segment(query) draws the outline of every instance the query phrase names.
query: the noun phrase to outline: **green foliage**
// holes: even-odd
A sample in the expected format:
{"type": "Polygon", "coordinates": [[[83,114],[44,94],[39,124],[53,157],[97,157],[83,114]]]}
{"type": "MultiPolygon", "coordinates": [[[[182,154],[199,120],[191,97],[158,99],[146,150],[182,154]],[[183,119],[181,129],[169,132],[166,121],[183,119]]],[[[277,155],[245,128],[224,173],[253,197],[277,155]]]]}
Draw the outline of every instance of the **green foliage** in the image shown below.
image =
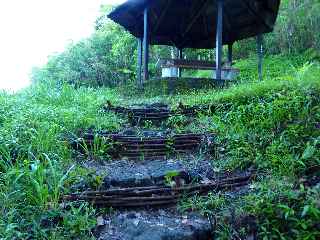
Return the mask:
{"type": "MultiPolygon", "coordinates": [[[[319,163],[319,135],[320,131],[318,127],[320,108],[319,81],[320,67],[316,64],[306,64],[301,67],[292,75],[283,75],[275,79],[237,85],[225,91],[200,91],[172,97],[169,101],[173,103],[182,102],[189,105],[200,104],[209,104],[214,106],[215,111],[209,118],[201,116],[194,121],[196,129],[201,130],[202,125],[205,129],[217,134],[218,145],[223,145],[223,154],[216,156],[223,159],[222,164],[230,169],[243,168],[254,166],[260,169],[271,169],[278,174],[290,175],[302,171],[309,166],[319,163]]],[[[181,129],[190,129],[190,125],[181,129]]]]}
{"type": "Polygon", "coordinates": [[[1,193],[0,200],[1,205],[0,209],[2,216],[0,223],[0,237],[4,239],[43,239],[53,234],[61,233],[61,236],[68,236],[72,237],[84,235],[84,231],[88,232],[88,227],[91,223],[91,229],[93,220],[87,221],[91,214],[92,219],[92,210],[80,208],[88,215],[77,214],[73,208],[71,213],[61,208],[58,203],[64,188],[68,183],[67,179],[71,170],[71,167],[64,175],[58,163],[55,163],[45,156],[44,158],[34,162],[28,162],[28,159],[18,166],[10,168],[6,173],[2,173],[2,183],[0,189],[1,193]],[[54,212],[60,215],[52,219],[49,215],[54,212]],[[56,232],[49,232],[49,227],[56,230],[56,232]],[[72,222],[70,218],[71,216],[78,219],[72,222]],[[85,215],[87,219],[84,219],[85,215]]]}
{"type": "Polygon", "coordinates": [[[178,177],[179,176],[179,172],[175,171],[169,171],[171,172],[167,172],[165,176],[165,181],[166,185],[171,186],[174,182],[175,177],[178,177]]]}
{"type": "Polygon", "coordinates": [[[218,193],[214,194],[215,193],[209,193],[209,195],[205,197],[195,196],[191,198],[185,199],[181,201],[180,206],[179,205],[181,211],[189,211],[187,210],[199,211],[204,215],[209,215],[214,211],[218,212],[217,213],[225,207],[227,201],[225,197],[222,193],[218,193]]]}
{"type": "MultiPolygon", "coordinates": [[[[137,56],[137,42],[135,38],[118,25],[113,22],[106,17],[107,13],[113,8],[107,5],[101,7],[101,15],[96,22],[96,31],[88,38],[75,43],[70,43],[66,48],[64,52],[51,56],[47,64],[40,68],[34,68],[32,74],[32,79],[34,83],[44,83],[51,80],[59,84],[67,83],[76,86],[102,87],[100,86],[115,87],[121,85],[131,85],[136,78],[136,72],[137,58],[132,56],[137,56]]],[[[149,67],[151,73],[157,72],[156,65],[160,55],[167,56],[170,50],[160,47],[155,47],[150,49],[151,58],[149,67]]]]}
{"type": "Polygon", "coordinates": [[[220,91],[201,91],[172,97],[169,101],[173,103],[180,102],[191,104],[210,104],[214,110],[209,116],[212,122],[202,117],[211,131],[217,134],[214,166],[219,169],[228,170],[246,169],[253,166],[258,172],[258,177],[255,182],[251,184],[249,194],[235,198],[225,196],[219,205],[219,194],[213,194],[213,201],[211,196],[188,199],[181,203],[181,210],[196,209],[220,219],[223,224],[218,226],[217,234],[218,239],[231,239],[235,233],[239,237],[239,228],[226,219],[230,219],[229,212],[235,209],[237,214],[233,217],[241,218],[248,215],[257,217],[259,239],[318,239],[320,233],[318,223],[320,219],[319,212],[319,186],[308,188],[302,187],[298,188],[301,178],[309,167],[319,164],[320,154],[319,148],[320,134],[319,124],[320,120],[320,86],[319,81],[320,67],[317,63],[312,64],[308,63],[298,68],[292,74],[284,72],[284,76],[279,74],[277,79],[268,79],[262,82],[245,83],[220,91]]]}
{"type": "MultiPolygon", "coordinates": [[[[122,30],[120,26],[116,25],[109,20],[104,19],[97,22],[97,30],[90,38],[82,40],[77,43],[73,43],[69,44],[64,52],[50,57],[48,63],[42,68],[33,70],[33,82],[38,83],[43,83],[50,80],[60,83],[68,83],[77,86],[106,86],[113,87],[118,85],[123,82],[127,83],[127,79],[130,79],[135,71],[135,61],[132,57],[135,53],[136,44],[134,38],[128,33],[122,30]],[[103,26],[100,25],[102,20],[103,26]]],[[[104,11],[109,11],[109,8],[103,8],[104,11]]],[[[101,13],[105,16],[105,12],[101,13]]]]}
{"type": "MultiPolygon", "coordinates": [[[[279,15],[273,32],[269,34],[266,34],[264,43],[267,54],[277,54],[281,53],[286,54],[294,54],[301,53],[310,48],[314,49],[319,55],[320,37],[319,33],[320,19],[319,14],[320,8],[320,4],[318,0],[282,0],[281,2],[279,15]]],[[[246,57],[254,52],[256,48],[256,42],[252,39],[237,42],[235,46],[235,55],[241,58],[246,57]]]]}
{"type": "MultiPolygon", "coordinates": [[[[297,71],[302,66],[308,61],[312,58],[308,52],[303,54],[295,55],[280,55],[266,56],[263,61],[263,79],[271,79],[275,81],[280,80],[283,78],[294,75],[297,71]]],[[[249,82],[258,81],[258,62],[256,56],[252,56],[246,59],[239,60],[235,62],[235,67],[240,68],[240,74],[238,78],[238,82],[243,83],[249,82]]]]}
{"type": "Polygon", "coordinates": [[[261,239],[318,239],[320,236],[320,232],[318,224],[320,220],[319,191],[319,187],[311,188],[305,188],[301,185],[299,189],[294,190],[287,184],[278,180],[276,181],[268,180],[269,182],[260,184],[256,187],[257,193],[250,195],[241,200],[244,202],[243,211],[253,214],[258,217],[259,227],[259,234],[261,239]]]}
{"type": "Polygon", "coordinates": [[[182,132],[183,127],[187,125],[190,121],[186,116],[181,115],[177,115],[175,116],[171,116],[167,121],[167,126],[171,128],[171,129],[175,129],[178,132],[182,132]]]}
{"type": "Polygon", "coordinates": [[[111,157],[108,152],[112,147],[112,142],[111,144],[110,139],[96,135],[93,140],[92,146],[88,146],[84,140],[79,143],[79,144],[81,148],[84,152],[87,158],[96,160],[103,159],[110,159],[111,157]]]}
{"type": "Polygon", "coordinates": [[[63,220],[61,227],[63,229],[63,233],[65,233],[60,237],[64,237],[68,236],[72,238],[83,239],[95,239],[90,231],[96,226],[96,219],[94,219],[94,215],[95,211],[92,207],[88,207],[86,204],[82,204],[79,208],[79,206],[73,207],[75,206],[71,206],[71,210],[64,213],[63,220]]]}
{"type": "MultiPolygon", "coordinates": [[[[67,238],[88,239],[91,235],[90,231],[94,224],[94,213],[92,209],[84,204],[81,208],[64,209],[59,204],[62,194],[68,192],[71,185],[77,180],[74,165],[71,160],[72,152],[65,140],[65,134],[73,135],[82,129],[93,128],[97,130],[103,129],[112,131],[119,128],[121,121],[113,114],[99,113],[101,106],[105,103],[106,99],[114,97],[116,93],[107,89],[96,90],[85,88],[75,90],[72,86],[64,85],[59,89],[49,83],[45,85],[39,85],[26,90],[16,95],[0,94],[1,127],[0,132],[0,208],[1,215],[0,222],[0,239],[56,239],[67,238]]],[[[101,150],[97,142],[97,151],[101,150]]]]}
{"type": "Polygon", "coordinates": [[[226,162],[231,168],[246,167],[253,164],[260,168],[270,168],[278,173],[287,175],[301,171],[307,167],[319,163],[320,152],[316,149],[320,132],[316,126],[319,121],[319,98],[320,100],[318,79],[314,78],[312,83],[312,76],[318,76],[311,70],[312,74],[304,76],[301,82],[295,82],[300,87],[294,87],[294,85],[284,85],[281,90],[271,92],[267,92],[257,97],[249,99],[234,99],[232,105],[228,110],[228,114],[223,111],[215,113],[219,120],[225,124],[225,132],[220,132],[224,136],[222,141],[226,141],[227,154],[226,158],[230,160],[226,162]],[[308,84],[308,77],[310,81],[308,84]]]}

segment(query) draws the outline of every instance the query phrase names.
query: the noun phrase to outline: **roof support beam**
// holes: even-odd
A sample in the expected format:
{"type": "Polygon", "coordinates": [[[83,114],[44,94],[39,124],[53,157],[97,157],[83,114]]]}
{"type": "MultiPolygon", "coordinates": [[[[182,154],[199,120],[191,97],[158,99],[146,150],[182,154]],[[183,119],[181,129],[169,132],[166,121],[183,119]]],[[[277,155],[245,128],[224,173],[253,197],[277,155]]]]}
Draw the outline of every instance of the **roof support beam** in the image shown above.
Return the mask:
{"type": "Polygon", "coordinates": [[[199,6],[200,6],[199,10],[197,11],[196,12],[191,18],[191,20],[188,24],[185,31],[182,33],[181,38],[184,39],[185,37],[190,31],[194,25],[195,23],[201,15],[205,9],[206,9],[210,2],[210,0],[208,0],[204,2],[202,1],[199,6]]]}
{"type": "Polygon", "coordinates": [[[142,86],[142,40],[140,37],[138,40],[138,53],[137,66],[138,64],[137,69],[137,84],[140,89],[142,86]]]}
{"type": "Polygon", "coordinates": [[[144,38],[143,42],[144,58],[144,76],[143,81],[147,81],[149,78],[149,71],[148,67],[149,63],[149,41],[150,37],[149,30],[148,14],[149,10],[148,8],[145,8],[144,13],[144,38]]]}
{"type": "Polygon", "coordinates": [[[263,35],[261,34],[260,33],[257,37],[257,46],[258,62],[258,70],[259,80],[262,81],[263,79],[263,75],[262,70],[263,72],[263,35]]]}
{"type": "Polygon", "coordinates": [[[252,7],[248,2],[247,0],[242,0],[242,1],[245,5],[251,14],[258,19],[258,21],[264,25],[266,27],[267,27],[268,30],[272,30],[272,27],[269,26],[269,24],[267,24],[264,20],[252,7]]]}
{"type": "MultiPolygon", "coordinates": [[[[183,59],[183,49],[178,49],[178,58],[179,60],[183,59]]],[[[178,68],[178,77],[181,78],[182,74],[182,68],[178,68]]]]}
{"type": "MultiPolygon", "coordinates": [[[[167,2],[164,9],[161,11],[161,15],[157,18],[157,22],[152,31],[152,35],[154,35],[158,30],[161,25],[161,24],[167,13],[167,12],[170,8],[171,2],[173,0],[167,0],[167,2]]],[[[156,17],[156,14],[155,15],[156,17]]]]}
{"type": "Polygon", "coordinates": [[[204,10],[205,8],[206,10],[209,1],[205,1],[207,2],[200,4],[201,7],[200,8],[191,18],[191,20],[189,24],[187,25],[186,29],[182,35],[184,37],[192,28],[194,24],[198,19],[204,10]]]}
{"type": "Polygon", "coordinates": [[[217,0],[217,26],[216,31],[217,29],[216,36],[216,80],[220,83],[221,83],[222,77],[222,42],[223,38],[222,34],[223,28],[223,0],[217,0]]]}
{"type": "Polygon", "coordinates": [[[233,44],[228,44],[228,62],[230,65],[231,66],[232,66],[233,60],[233,44]]]}
{"type": "Polygon", "coordinates": [[[234,35],[231,23],[230,24],[230,20],[228,16],[229,16],[229,12],[227,7],[224,7],[223,14],[224,30],[225,28],[226,33],[225,33],[228,38],[228,41],[231,37],[232,39],[234,35]]]}

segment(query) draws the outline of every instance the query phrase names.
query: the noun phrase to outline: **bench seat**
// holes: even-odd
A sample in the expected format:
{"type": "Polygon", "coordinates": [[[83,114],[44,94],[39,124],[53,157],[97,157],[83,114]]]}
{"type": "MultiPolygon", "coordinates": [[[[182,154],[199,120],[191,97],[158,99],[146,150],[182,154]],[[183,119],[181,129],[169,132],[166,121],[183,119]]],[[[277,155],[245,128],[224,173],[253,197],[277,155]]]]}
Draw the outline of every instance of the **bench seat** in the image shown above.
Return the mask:
{"type": "MultiPolygon", "coordinates": [[[[206,70],[212,70],[213,72],[213,78],[215,78],[216,68],[215,64],[214,62],[204,61],[195,60],[177,59],[160,59],[159,63],[158,64],[162,70],[162,77],[165,78],[177,78],[178,76],[178,69],[185,69],[206,70]]],[[[222,69],[222,79],[225,80],[232,80],[238,76],[240,71],[237,69],[230,66],[223,66],[222,69]]]]}

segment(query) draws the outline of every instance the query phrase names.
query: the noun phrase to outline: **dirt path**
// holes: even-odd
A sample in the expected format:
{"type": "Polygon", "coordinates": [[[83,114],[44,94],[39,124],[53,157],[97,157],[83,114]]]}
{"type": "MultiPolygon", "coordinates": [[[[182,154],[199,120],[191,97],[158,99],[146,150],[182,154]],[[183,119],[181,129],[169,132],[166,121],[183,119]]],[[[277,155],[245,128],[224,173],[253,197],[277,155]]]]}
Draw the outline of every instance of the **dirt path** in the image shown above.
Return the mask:
{"type": "MultiPolygon", "coordinates": [[[[236,192],[241,189],[245,189],[254,174],[250,172],[234,173],[218,173],[213,170],[209,152],[214,138],[211,134],[185,133],[181,134],[174,134],[171,129],[165,131],[161,130],[147,130],[139,126],[142,121],[156,120],[156,125],[166,120],[170,114],[175,114],[162,104],[135,107],[133,108],[113,107],[109,106],[109,111],[114,111],[129,121],[135,128],[126,129],[117,133],[100,132],[96,133],[89,132],[84,134],[71,145],[80,153],[85,142],[86,151],[95,151],[96,138],[103,139],[103,144],[108,145],[107,154],[111,159],[104,161],[93,159],[86,159],[81,163],[82,167],[88,169],[102,180],[98,186],[92,187],[89,183],[83,182],[74,187],[74,193],[64,197],[65,201],[87,201],[100,208],[110,208],[114,209],[111,213],[98,216],[98,225],[95,233],[98,240],[106,240],[207,240],[212,239],[212,224],[206,217],[194,212],[180,212],[177,207],[181,199],[194,196],[205,195],[212,191],[221,191],[236,192]]],[[[180,113],[193,117],[196,113],[197,108],[181,109],[180,113]]]]}

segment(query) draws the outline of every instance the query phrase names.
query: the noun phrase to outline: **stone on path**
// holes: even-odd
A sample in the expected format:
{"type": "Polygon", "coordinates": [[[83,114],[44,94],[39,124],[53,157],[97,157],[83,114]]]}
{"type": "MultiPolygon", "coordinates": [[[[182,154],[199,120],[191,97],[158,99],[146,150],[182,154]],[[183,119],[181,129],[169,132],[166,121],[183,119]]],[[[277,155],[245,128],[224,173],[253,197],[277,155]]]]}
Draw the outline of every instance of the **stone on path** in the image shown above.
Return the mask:
{"type": "Polygon", "coordinates": [[[103,177],[103,184],[100,189],[118,188],[141,187],[160,185],[166,185],[165,178],[169,173],[176,173],[182,180],[183,178],[185,185],[195,181],[200,181],[207,178],[211,178],[214,174],[209,160],[194,160],[190,159],[189,161],[173,160],[165,160],[143,161],[138,162],[126,160],[114,161],[108,163],[102,164],[93,161],[85,163],[84,166],[96,172],[96,175],[103,177]]]}
{"type": "Polygon", "coordinates": [[[209,222],[207,219],[195,214],[182,215],[172,212],[169,210],[157,210],[155,211],[147,211],[118,213],[104,218],[104,226],[100,226],[98,230],[98,240],[207,240],[211,239],[211,227],[209,222]]]}

